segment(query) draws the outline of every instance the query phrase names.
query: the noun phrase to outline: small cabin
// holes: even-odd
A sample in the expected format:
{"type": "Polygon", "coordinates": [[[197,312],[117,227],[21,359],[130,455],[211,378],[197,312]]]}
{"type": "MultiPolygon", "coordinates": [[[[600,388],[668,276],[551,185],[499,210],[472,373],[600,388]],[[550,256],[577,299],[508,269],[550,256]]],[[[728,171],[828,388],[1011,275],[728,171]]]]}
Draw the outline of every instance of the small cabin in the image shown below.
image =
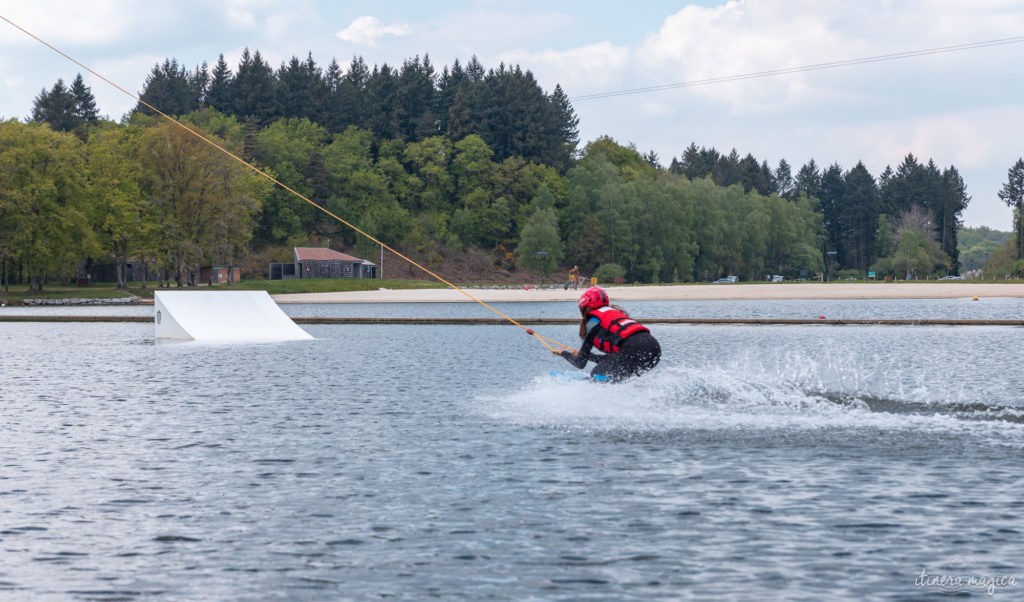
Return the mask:
{"type": "Polygon", "coordinates": [[[376,278],[377,266],[371,262],[326,248],[316,247],[294,247],[295,261],[295,276],[299,278],[376,278]]]}

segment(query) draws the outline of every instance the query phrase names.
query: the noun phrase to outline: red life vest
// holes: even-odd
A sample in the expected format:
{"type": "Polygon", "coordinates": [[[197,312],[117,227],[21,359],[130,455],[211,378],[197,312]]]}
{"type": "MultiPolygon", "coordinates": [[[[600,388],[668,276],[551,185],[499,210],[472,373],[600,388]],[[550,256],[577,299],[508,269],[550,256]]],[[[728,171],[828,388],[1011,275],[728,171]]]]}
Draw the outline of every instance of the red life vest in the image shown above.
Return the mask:
{"type": "Polygon", "coordinates": [[[648,328],[637,322],[621,311],[607,306],[586,313],[588,317],[598,318],[599,323],[596,327],[598,330],[593,340],[593,346],[605,353],[614,353],[618,352],[623,341],[634,334],[642,332],[649,332],[648,328]]]}

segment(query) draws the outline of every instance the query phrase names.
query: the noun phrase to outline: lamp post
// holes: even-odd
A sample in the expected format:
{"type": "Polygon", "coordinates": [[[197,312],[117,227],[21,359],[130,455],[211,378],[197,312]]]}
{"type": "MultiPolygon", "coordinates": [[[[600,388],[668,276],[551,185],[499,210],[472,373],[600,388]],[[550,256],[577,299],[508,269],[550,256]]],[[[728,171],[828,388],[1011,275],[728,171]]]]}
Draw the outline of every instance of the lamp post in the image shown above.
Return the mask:
{"type": "Polygon", "coordinates": [[[837,251],[828,251],[826,254],[828,257],[829,266],[828,264],[828,280],[826,281],[831,281],[833,276],[832,272],[835,258],[837,254],[837,251]]]}
{"type": "Polygon", "coordinates": [[[544,285],[545,277],[546,257],[548,256],[548,252],[544,251],[539,251],[535,253],[539,257],[541,264],[542,270],[541,287],[545,286],[544,285]]]}

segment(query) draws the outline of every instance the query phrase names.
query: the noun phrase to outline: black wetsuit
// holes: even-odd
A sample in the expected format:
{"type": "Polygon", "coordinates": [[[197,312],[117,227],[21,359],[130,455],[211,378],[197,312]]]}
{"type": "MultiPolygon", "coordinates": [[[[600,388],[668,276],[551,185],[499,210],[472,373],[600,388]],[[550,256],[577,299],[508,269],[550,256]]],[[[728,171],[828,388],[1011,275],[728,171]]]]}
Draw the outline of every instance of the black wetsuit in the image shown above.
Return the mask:
{"type": "Polygon", "coordinates": [[[595,361],[597,365],[591,372],[591,376],[599,380],[610,380],[614,382],[642,374],[655,367],[660,362],[661,350],[658,341],[648,332],[638,332],[623,340],[619,346],[618,352],[601,355],[591,355],[594,339],[602,330],[595,319],[591,319],[588,324],[588,330],[579,351],[575,356],[569,351],[563,351],[559,354],[579,369],[584,368],[588,361],[595,361]]]}

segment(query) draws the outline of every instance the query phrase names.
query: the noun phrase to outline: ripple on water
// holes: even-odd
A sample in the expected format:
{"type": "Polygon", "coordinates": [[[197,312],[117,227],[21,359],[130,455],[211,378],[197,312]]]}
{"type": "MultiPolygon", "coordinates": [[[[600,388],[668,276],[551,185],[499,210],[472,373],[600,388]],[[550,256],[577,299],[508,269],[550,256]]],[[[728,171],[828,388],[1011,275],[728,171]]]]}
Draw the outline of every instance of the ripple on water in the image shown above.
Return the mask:
{"type": "MultiPolygon", "coordinates": [[[[208,346],[138,344],[152,333],[147,325],[42,327],[0,326],[0,425],[0,596],[31,599],[315,599],[387,597],[402,599],[773,599],[783,592],[795,599],[912,598],[926,593],[913,584],[923,568],[936,572],[955,555],[971,556],[980,575],[1024,572],[1019,542],[1024,506],[1018,494],[1023,379],[1007,349],[1019,348],[1020,329],[657,327],[666,358],[651,375],[619,386],[550,381],[548,370],[565,368],[516,330],[499,327],[315,327],[317,341],[302,345],[208,346]]],[[[572,341],[573,327],[549,333],[572,341]]],[[[663,308],[686,316],[686,304],[663,308]]]]}

